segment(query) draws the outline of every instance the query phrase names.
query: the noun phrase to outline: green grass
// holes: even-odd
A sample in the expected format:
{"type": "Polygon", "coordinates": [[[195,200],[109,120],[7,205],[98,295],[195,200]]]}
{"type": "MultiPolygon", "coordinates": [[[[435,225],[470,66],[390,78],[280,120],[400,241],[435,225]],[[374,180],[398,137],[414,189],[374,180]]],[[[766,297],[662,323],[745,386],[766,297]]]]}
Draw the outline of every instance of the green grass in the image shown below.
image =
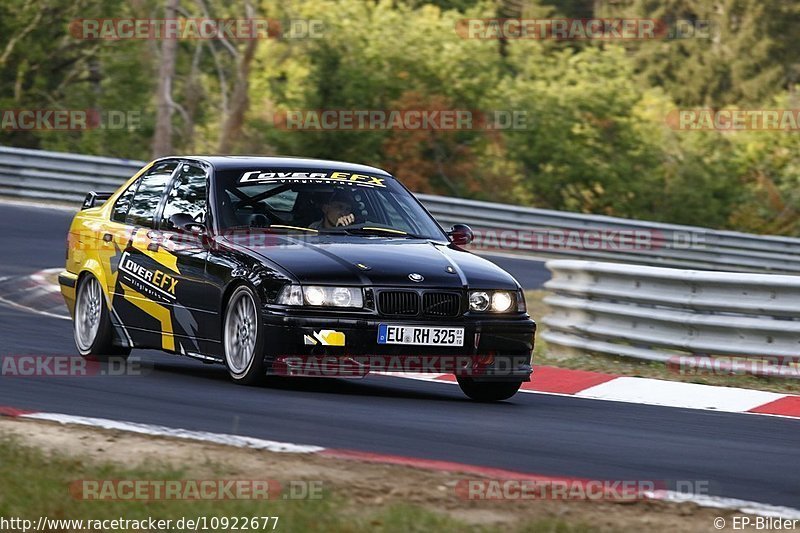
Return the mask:
{"type": "Polygon", "coordinates": [[[544,289],[525,292],[529,313],[538,324],[533,361],[535,365],[543,365],[600,372],[619,375],[652,378],[720,386],[737,387],[784,393],[800,394],[800,379],[750,376],[746,375],[727,375],[680,373],[672,369],[668,369],[663,363],[640,360],[624,357],[615,357],[601,354],[587,355],[556,355],[548,347],[541,334],[547,329],[540,320],[549,311],[543,300],[547,293],[544,289]]]}
{"type": "MultiPolygon", "coordinates": [[[[418,506],[404,503],[370,507],[348,500],[345,486],[335,493],[326,492],[321,500],[269,501],[153,501],[149,502],[85,501],[73,498],[68,489],[70,482],[82,479],[149,479],[154,480],[199,479],[195,476],[187,476],[188,469],[177,469],[164,465],[154,465],[144,468],[126,468],[111,464],[93,464],[61,454],[47,455],[37,449],[23,445],[15,438],[0,436],[0,517],[19,517],[37,521],[40,515],[55,519],[71,519],[98,520],[123,518],[132,520],[149,518],[178,520],[182,517],[249,517],[280,516],[276,531],[409,532],[427,532],[494,531],[493,527],[473,527],[447,515],[418,506]]],[[[574,526],[560,520],[545,519],[523,524],[517,531],[571,532],[588,531],[585,525],[574,526]]],[[[202,463],[204,470],[224,472],[224,468],[202,463]]],[[[115,445],[124,446],[125,440],[120,438],[115,445]]]]}

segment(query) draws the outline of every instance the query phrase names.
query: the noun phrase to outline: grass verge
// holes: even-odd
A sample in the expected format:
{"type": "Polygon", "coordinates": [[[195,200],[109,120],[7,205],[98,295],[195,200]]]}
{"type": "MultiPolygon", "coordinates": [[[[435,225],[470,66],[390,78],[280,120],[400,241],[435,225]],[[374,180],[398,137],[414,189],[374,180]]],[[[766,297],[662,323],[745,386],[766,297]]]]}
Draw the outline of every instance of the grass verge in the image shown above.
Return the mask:
{"type": "MultiPolygon", "coordinates": [[[[574,532],[655,532],[694,531],[707,529],[718,515],[730,519],[741,513],[700,507],[691,503],[672,503],[650,500],[620,502],[578,498],[485,500],[464,498],[457,490],[458,484],[475,475],[335,458],[312,454],[275,453],[179,439],[141,435],[119,431],[0,417],[0,518],[18,517],[36,521],[41,516],[65,519],[178,519],[188,517],[279,516],[278,526],[274,531],[394,532],[435,531],[574,532]],[[277,480],[284,487],[295,481],[318,481],[323,489],[322,498],[301,500],[240,501],[87,501],[73,498],[68,488],[73,481],[85,479],[96,480],[277,480]]],[[[73,532],[79,529],[49,527],[44,530],[73,532]]],[[[231,531],[221,528],[205,531],[231,531]]]]}
{"type": "MultiPolygon", "coordinates": [[[[37,448],[25,445],[17,437],[0,435],[0,485],[6,489],[0,492],[0,517],[18,517],[30,519],[35,525],[41,515],[50,519],[112,520],[121,519],[145,521],[150,517],[160,520],[172,520],[174,525],[182,518],[206,517],[208,524],[213,516],[223,520],[235,517],[279,517],[278,521],[257,521],[261,531],[425,532],[494,531],[491,526],[472,525],[414,504],[397,503],[366,509],[349,500],[345,494],[325,491],[320,499],[283,501],[226,500],[222,501],[195,500],[191,501],[89,501],[77,499],[69,492],[69,485],[76,480],[168,480],[199,479],[190,473],[197,468],[187,461],[183,467],[156,463],[132,468],[105,462],[95,463],[56,452],[48,454],[37,448]]],[[[571,525],[562,520],[542,519],[508,531],[578,532],[591,530],[585,524],[571,525]]],[[[202,469],[216,473],[218,478],[230,469],[224,465],[205,462],[202,469]]],[[[77,532],[87,530],[68,526],[62,522],[60,526],[51,525],[47,531],[77,532]]],[[[229,531],[230,527],[219,527],[211,531],[229,531]]],[[[125,531],[112,528],[105,531],[125,531]]]]}

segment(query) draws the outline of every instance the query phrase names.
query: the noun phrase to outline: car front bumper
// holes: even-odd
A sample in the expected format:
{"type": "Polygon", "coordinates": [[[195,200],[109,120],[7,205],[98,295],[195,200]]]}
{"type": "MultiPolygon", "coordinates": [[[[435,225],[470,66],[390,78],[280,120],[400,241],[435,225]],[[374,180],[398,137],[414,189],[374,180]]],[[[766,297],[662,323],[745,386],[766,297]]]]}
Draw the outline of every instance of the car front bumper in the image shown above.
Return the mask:
{"type": "Polygon", "coordinates": [[[451,373],[470,376],[477,380],[514,380],[529,381],[532,370],[531,360],[536,324],[526,315],[505,318],[491,317],[430,320],[395,319],[387,317],[345,318],[333,316],[304,316],[263,313],[263,320],[268,356],[272,361],[271,370],[273,374],[305,375],[342,377],[363,375],[371,371],[425,373],[451,373]],[[377,344],[379,324],[436,327],[464,327],[464,346],[454,347],[384,344],[377,344]]]}

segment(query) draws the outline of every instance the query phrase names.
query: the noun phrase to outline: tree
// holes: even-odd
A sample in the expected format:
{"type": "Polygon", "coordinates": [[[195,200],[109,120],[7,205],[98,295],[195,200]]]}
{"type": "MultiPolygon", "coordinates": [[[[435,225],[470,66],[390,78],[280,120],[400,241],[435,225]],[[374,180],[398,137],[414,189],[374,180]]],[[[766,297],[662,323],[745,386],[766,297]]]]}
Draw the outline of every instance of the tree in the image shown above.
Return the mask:
{"type": "Polygon", "coordinates": [[[800,65],[795,54],[800,44],[800,35],[795,31],[800,22],[800,4],[778,0],[668,0],[664,1],[642,0],[599,0],[596,16],[650,18],[662,21],[674,32],[682,23],[682,37],[657,39],[652,41],[632,41],[625,44],[635,59],[637,70],[647,85],[662,87],[682,106],[702,106],[723,107],[730,104],[757,105],[784,90],[790,90],[797,81],[800,65]]]}
{"type": "MultiPolygon", "coordinates": [[[[161,43],[161,54],[158,71],[158,78],[156,93],[156,123],[153,137],[152,152],[153,159],[171,154],[173,150],[172,139],[172,119],[175,105],[172,99],[172,90],[177,48],[177,40],[173,38],[164,38],[161,43]]],[[[179,0],[166,0],[164,15],[167,20],[177,19],[179,0]]]]}

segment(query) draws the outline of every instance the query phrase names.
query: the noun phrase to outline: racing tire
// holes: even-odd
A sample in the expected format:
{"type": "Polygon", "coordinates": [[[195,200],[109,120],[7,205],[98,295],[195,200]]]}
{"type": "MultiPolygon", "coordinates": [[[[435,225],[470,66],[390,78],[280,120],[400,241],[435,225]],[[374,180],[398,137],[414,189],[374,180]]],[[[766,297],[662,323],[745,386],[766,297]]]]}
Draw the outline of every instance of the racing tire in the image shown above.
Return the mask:
{"type": "Polygon", "coordinates": [[[76,295],[73,325],[74,340],[79,353],[84,358],[97,361],[107,361],[114,357],[125,361],[131,349],[113,345],[114,336],[107,302],[99,281],[91,273],[81,277],[77,288],[76,295]]]}
{"type": "Polygon", "coordinates": [[[481,402],[492,402],[506,400],[510,398],[516,394],[521,386],[522,381],[476,381],[474,378],[468,377],[457,376],[458,383],[463,393],[468,397],[473,400],[481,402]]]}
{"type": "Polygon", "coordinates": [[[263,383],[266,377],[266,370],[264,360],[264,337],[261,314],[257,296],[251,288],[245,285],[241,285],[234,290],[228,300],[225,310],[222,332],[225,364],[232,380],[236,383],[244,385],[257,385],[263,383]]]}

